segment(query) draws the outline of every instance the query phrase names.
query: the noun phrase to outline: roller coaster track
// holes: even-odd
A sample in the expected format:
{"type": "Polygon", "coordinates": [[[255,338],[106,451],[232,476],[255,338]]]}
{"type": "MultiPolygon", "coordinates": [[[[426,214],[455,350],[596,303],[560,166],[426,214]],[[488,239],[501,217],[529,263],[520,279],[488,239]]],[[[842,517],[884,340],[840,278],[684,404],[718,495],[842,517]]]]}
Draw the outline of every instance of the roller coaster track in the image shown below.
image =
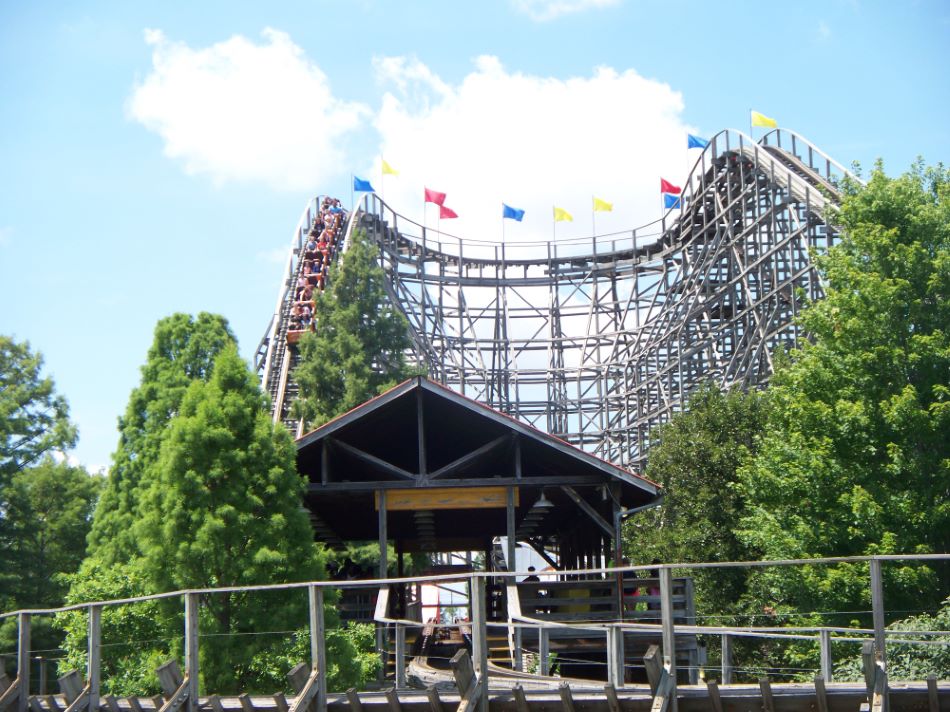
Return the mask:
{"type": "MultiPolygon", "coordinates": [[[[763,385],[771,375],[775,349],[795,346],[802,335],[794,319],[803,304],[824,294],[811,255],[827,250],[838,237],[831,220],[839,197],[837,187],[848,171],[801,136],[784,130],[772,131],[757,142],[740,132],[728,129],[714,136],[698,158],[684,186],[681,207],[669,210],[659,221],[625,232],[579,239],[526,243],[464,239],[430,229],[401,216],[375,195],[368,195],[347,224],[347,237],[358,226],[378,245],[389,296],[409,320],[415,358],[427,367],[430,378],[622,465],[642,466],[651,428],[681,409],[690,391],[705,380],[748,388],[763,385]]],[[[258,368],[275,404],[274,417],[295,431],[300,426],[288,419],[288,401],[293,397],[292,350],[286,347],[287,291],[297,261],[292,250],[277,310],[259,350],[258,368]]],[[[311,219],[310,205],[298,225],[293,249],[298,249],[311,219]]]]}

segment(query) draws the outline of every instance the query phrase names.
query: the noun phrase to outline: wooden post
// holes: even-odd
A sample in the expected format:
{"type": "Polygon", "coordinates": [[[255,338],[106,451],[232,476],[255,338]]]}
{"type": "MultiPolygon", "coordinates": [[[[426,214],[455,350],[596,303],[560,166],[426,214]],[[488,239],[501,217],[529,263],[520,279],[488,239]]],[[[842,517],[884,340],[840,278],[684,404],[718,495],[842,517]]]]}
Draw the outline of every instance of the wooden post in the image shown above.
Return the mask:
{"type": "MultiPolygon", "coordinates": [[[[378,578],[383,579],[387,578],[388,569],[387,552],[387,493],[385,488],[377,491],[379,504],[378,521],[379,547],[379,559],[378,578]]],[[[376,623],[376,635],[377,651],[380,656],[379,681],[384,680],[387,666],[386,631],[383,624],[376,623]]]]}
{"type": "Polygon", "coordinates": [[[473,651],[474,665],[481,691],[478,697],[478,708],[480,712],[488,712],[488,661],[487,628],[485,601],[485,588],[483,579],[474,575],[470,582],[471,590],[473,651]]]}
{"type": "MultiPolygon", "coordinates": [[[[507,490],[506,511],[506,530],[508,569],[510,573],[517,570],[516,554],[517,550],[516,527],[515,488],[510,486],[507,490]]],[[[515,670],[523,672],[522,637],[522,630],[520,626],[515,626],[512,632],[513,644],[513,665],[515,670]]],[[[504,581],[514,586],[518,585],[516,579],[512,577],[504,581]]]]}
{"type": "Polygon", "coordinates": [[[550,675],[549,664],[549,642],[548,629],[542,626],[539,630],[539,675],[550,675]]]}
{"type": "Polygon", "coordinates": [[[882,662],[886,663],[885,616],[881,563],[880,559],[872,558],[870,562],[870,576],[872,611],[875,646],[882,662]]]}
{"type": "Polygon", "coordinates": [[[27,712],[29,705],[30,669],[30,658],[29,654],[30,644],[30,614],[22,612],[18,615],[18,658],[17,676],[19,684],[19,691],[17,708],[18,712],[27,712]]]}
{"type": "Polygon", "coordinates": [[[623,630],[616,626],[610,626],[607,630],[608,681],[612,685],[616,688],[622,688],[624,684],[624,662],[623,639],[623,630]]]}
{"type": "Polygon", "coordinates": [[[309,586],[309,607],[311,654],[311,671],[320,671],[316,702],[317,710],[323,711],[326,706],[327,687],[326,678],[327,669],[326,658],[324,608],[324,597],[323,590],[317,586],[309,586]]]}
{"type": "Polygon", "coordinates": [[[677,678],[675,640],[675,628],[673,618],[672,585],[672,575],[670,569],[665,565],[660,568],[660,585],[662,634],[664,665],[668,672],[671,680],[671,688],[669,697],[671,712],[676,712],[676,688],[677,678]]]}
{"type": "Polygon", "coordinates": [[[198,593],[185,593],[185,673],[187,680],[187,699],[186,703],[188,712],[198,712],[199,683],[199,668],[198,619],[199,597],[198,593]]]}
{"type": "Polygon", "coordinates": [[[406,644],[405,625],[397,622],[396,628],[395,685],[397,689],[406,687],[406,652],[405,648],[406,644]]]}
{"type": "MultiPolygon", "coordinates": [[[[39,695],[46,695],[48,680],[48,660],[44,657],[39,657],[39,695]]],[[[0,673],[2,673],[2,669],[0,669],[0,673]]]]}
{"type": "Polygon", "coordinates": [[[831,632],[825,628],[820,631],[820,663],[821,675],[823,682],[829,683],[833,681],[833,664],[831,652],[831,632]]]}
{"type": "Polygon", "coordinates": [[[89,697],[88,708],[89,712],[97,712],[100,705],[101,643],[101,606],[90,606],[88,610],[88,647],[87,670],[87,684],[89,688],[89,697]]]}
{"type": "Polygon", "coordinates": [[[722,634],[721,639],[721,670],[722,684],[733,684],[734,671],[732,655],[732,637],[728,634],[722,634]]]}

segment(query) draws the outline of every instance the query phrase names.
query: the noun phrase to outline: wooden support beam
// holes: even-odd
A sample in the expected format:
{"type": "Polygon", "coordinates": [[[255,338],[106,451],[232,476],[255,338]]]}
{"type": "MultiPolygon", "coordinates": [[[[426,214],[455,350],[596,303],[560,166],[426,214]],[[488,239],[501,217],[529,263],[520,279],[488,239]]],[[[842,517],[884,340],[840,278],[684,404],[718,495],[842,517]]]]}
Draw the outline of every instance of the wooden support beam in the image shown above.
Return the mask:
{"type": "Polygon", "coordinates": [[[872,558],[869,563],[870,567],[870,579],[872,614],[874,633],[874,642],[876,651],[881,661],[886,662],[885,608],[883,592],[882,562],[876,558],[872,558]]]}
{"type": "Polygon", "coordinates": [[[775,712],[775,708],[770,681],[766,676],[759,679],[759,686],[763,701],[763,708],[764,712],[775,712]]]}
{"type": "Polygon", "coordinates": [[[278,692],[273,694],[273,698],[275,706],[277,712],[289,712],[289,705],[283,692],[278,692]]]}
{"type": "Polygon", "coordinates": [[[16,678],[6,689],[0,696],[0,712],[6,709],[12,705],[19,699],[20,679],[16,678]]]}
{"type": "Polygon", "coordinates": [[[359,460],[383,472],[399,479],[413,481],[417,479],[416,475],[393,464],[344,442],[334,439],[332,442],[333,446],[349,454],[359,460]]]}
{"type": "Polygon", "coordinates": [[[160,695],[156,695],[151,698],[151,703],[152,701],[153,708],[156,712],[161,709],[161,708],[164,703],[164,698],[160,695]]]}
{"type": "Polygon", "coordinates": [[[566,681],[559,685],[558,689],[561,701],[561,708],[567,712],[575,712],[575,707],[571,690],[569,685],[566,681]]]}
{"type": "Polygon", "coordinates": [[[185,593],[185,680],[187,684],[187,697],[185,701],[188,712],[198,712],[199,688],[199,624],[198,620],[200,599],[198,593],[185,593]]]}
{"type": "Polygon", "coordinates": [[[426,687],[426,692],[430,707],[430,712],[444,712],[443,705],[438,690],[434,684],[426,687]]]}
{"type": "Polygon", "coordinates": [[[239,702],[241,706],[242,712],[255,712],[255,708],[251,699],[250,695],[247,693],[243,693],[238,696],[239,702]]]}
{"type": "Polygon", "coordinates": [[[732,636],[724,633],[721,637],[721,680],[722,684],[727,685],[732,684],[734,680],[733,653],[732,652],[732,636]]]}
{"type": "Polygon", "coordinates": [[[210,708],[213,712],[224,712],[224,708],[220,696],[215,694],[209,697],[207,703],[210,708]]]}
{"type": "Polygon", "coordinates": [[[292,690],[298,695],[303,691],[310,676],[311,670],[305,663],[298,663],[287,675],[292,690]]]}
{"type": "Polygon", "coordinates": [[[398,693],[395,687],[385,689],[385,694],[388,704],[390,712],[403,712],[398,693]]]}
{"type": "Polygon", "coordinates": [[[31,696],[29,699],[29,706],[30,712],[45,712],[45,711],[40,700],[37,696],[31,696]]]}
{"type": "Polygon", "coordinates": [[[348,688],[346,691],[346,696],[352,712],[362,712],[362,703],[356,688],[348,688]]]}
{"type": "Polygon", "coordinates": [[[29,705],[28,701],[30,688],[30,661],[31,627],[31,617],[29,613],[20,612],[18,616],[17,678],[20,682],[17,712],[27,712],[29,705]]]}
{"type": "Polygon", "coordinates": [[[429,479],[434,479],[453,474],[468,465],[492,453],[496,450],[506,447],[510,444],[510,436],[505,434],[443,466],[429,475],[429,479]]]}
{"type": "Polygon", "coordinates": [[[157,668],[156,672],[163,695],[166,700],[173,696],[181,685],[184,678],[177,660],[172,659],[157,668]]]}
{"type": "Polygon", "coordinates": [[[550,671],[549,633],[549,629],[545,627],[541,627],[538,632],[539,638],[539,674],[544,675],[549,675],[550,671]]]}
{"type": "MultiPolygon", "coordinates": [[[[62,709],[57,702],[55,695],[48,694],[43,696],[43,700],[49,712],[61,712],[62,709]]],[[[136,709],[132,706],[132,712],[141,712],[141,709],[136,709]]]]}
{"type": "Polygon", "coordinates": [[[311,671],[319,673],[316,706],[318,712],[325,710],[327,697],[325,633],[324,608],[324,593],[321,587],[309,586],[309,613],[311,652],[311,671]]]}
{"type": "Polygon", "coordinates": [[[675,712],[674,707],[676,691],[676,687],[668,669],[664,667],[662,670],[659,682],[653,700],[651,708],[651,712],[675,712]]]}
{"type": "Polygon", "coordinates": [[[512,691],[515,703],[516,712],[529,712],[529,709],[524,689],[520,683],[512,687],[512,691]]]}
{"type": "Polygon", "coordinates": [[[58,684],[67,706],[72,704],[81,693],[83,688],[81,676],[77,670],[73,670],[58,678],[58,684]]]}
{"type": "Polygon", "coordinates": [[[929,674],[926,680],[928,691],[928,712],[940,712],[937,683],[937,679],[935,674],[929,674]]]}
{"type": "MultiPolygon", "coordinates": [[[[181,685],[175,692],[160,708],[160,712],[176,712],[189,701],[189,694],[191,687],[190,682],[186,676],[181,685]]],[[[71,712],[71,710],[66,711],[71,712]]]]}
{"type": "Polygon", "coordinates": [[[10,686],[11,682],[9,678],[3,668],[1,663],[0,666],[0,694],[6,691],[9,686],[10,686]]]}
{"type": "MultiPolygon", "coordinates": [[[[474,669],[477,674],[476,680],[479,690],[473,703],[474,708],[482,712],[488,712],[488,654],[486,597],[485,582],[483,578],[473,576],[470,580],[470,594],[472,617],[472,640],[474,669]]],[[[486,554],[486,562],[490,556],[486,554]]]]}
{"type": "Polygon", "coordinates": [[[417,427],[418,467],[418,472],[421,477],[425,477],[427,470],[427,453],[425,431],[425,423],[423,401],[423,392],[420,388],[416,393],[417,427]]]}
{"type": "Polygon", "coordinates": [[[115,696],[110,694],[105,696],[104,700],[106,708],[109,712],[120,712],[121,709],[117,699],[115,696]]]}
{"type": "Polygon", "coordinates": [[[707,688],[707,692],[711,708],[713,712],[723,712],[723,707],[719,687],[715,680],[710,680],[706,682],[707,688]]]}
{"type": "Polygon", "coordinates": [[[47,692],[48,676],[48,660],[44,657],[39,657],[39,695],[45,696],[47,692]]]}
{"type": "Polygon", "coordinates": [[[829,712],[828,702],[825,681],[822,676],[815,676],[814,680],[817,706],[818,712],[829,712]]]}
{"type": "Polygon", "coordinates": [[[561,488],[578,506],[607,536],[612,538],[614,535],[614,527],[609,523],[582,497],[577,492],[571,485],[562,485],[561,488]]]}
{"type": "Polygon", "coordinates": [[[318,671],[313,671],[310,675],[305,685],[295,699],[290,708],[290,712],[304,712],[317,697],[319,689],[321,673],[318,671]]]}
{"type": "Polygon", "coordinates": [[[652,695],[656,695],[662,674],[662,666],[659,659],[659,646],[655,645],[650,645],[643,659],[650,689],[652,695]]]}
{"type": "Polygon", "coordinates": [[[468,651],[463,649],[454,655],[450,663],[460,696],[460,702],[456,712],[469,712],[476,710],[483,688],[475,674],[468,651]]]}
{"type": "Polygon", "coordinates": [[[89,712],[97,712],[100,706],[101,642],[101,606],[90,606],[88,610],[88,629],[87,682],[89,689],[89,712]]]}
{"type": "Polygon", "coordinates": [[[608,712],[621,712],[621,708],[617,694],[616,688],[611,684],[609,683],[604,686],[604,691],[608,707],[608,712]]]}
{"type": "Polygon", "coordinates": [[[396,648],[395,653],[395,688],[404,688],[407,686],[406,681],[406,634],[405,625],[397,622],[395,630],[395,644],[396,648]]]}
{"type": "Polygon", "coordinates": [[[80,693],[70,705],[66,708],[66,712],[77,712],[86,709],[89,700],[88,687],[84,687],[80,693]]]}

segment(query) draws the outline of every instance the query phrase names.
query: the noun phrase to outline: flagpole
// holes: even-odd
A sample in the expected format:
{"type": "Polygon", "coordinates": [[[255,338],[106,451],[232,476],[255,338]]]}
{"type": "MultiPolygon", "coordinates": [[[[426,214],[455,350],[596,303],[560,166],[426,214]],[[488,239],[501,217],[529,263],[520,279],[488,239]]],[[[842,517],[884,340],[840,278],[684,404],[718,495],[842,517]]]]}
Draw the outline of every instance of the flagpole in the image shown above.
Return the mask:
{"type": "Polygon", "coordinates": [[[752,114],[752,110],[750,107],[748,111],[749,111],[750,131],[750,139],[751,137],[754,141],[753,131],[752,114]]]}
{"type": "Polygon", "coordinates": [[[592,195],[592,225],[593,237],[596,237],[596,210],[594,204],[594,196],[592,195]]]}
{"type": "Polygon", "coordinates": [[[505,240],[505,227],[504,204],[503,202],[502,219],[502,241],[504,244],[505,240]]]}
{"type": "Polygon", "coordinates": [[[351,173],[351,179],[350,183],[351,187],[351,213],[355,208],[355,196],[354,198],[355,191],[354,174],[351,173]]]}
{"type": "Polygon", "coordinates": [[[382,158],[381,156],[380,173],[380,182],[381,186],[380,197],[384,202],[385,194],[384,195],[385,188],[385,174],[382,167],[382,158]]]}

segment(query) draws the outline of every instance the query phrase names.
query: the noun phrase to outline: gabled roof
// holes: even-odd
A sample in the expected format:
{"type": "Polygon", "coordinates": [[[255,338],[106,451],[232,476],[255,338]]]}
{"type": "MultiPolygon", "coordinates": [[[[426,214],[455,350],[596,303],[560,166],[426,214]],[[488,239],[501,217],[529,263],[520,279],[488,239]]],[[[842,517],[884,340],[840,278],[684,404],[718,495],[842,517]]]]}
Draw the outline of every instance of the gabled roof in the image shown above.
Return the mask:
{"type": "MultiPolygon", "coordinates": [[[[613,500],[628,508],[648,504],[659,497],[659,487],[654,482],[583,451],[563,441],[420,376],[408,380],[297,440],[298,470],[309,479],[307,506],[340,539],[375,538],[374,494],[380,490],[431,489],[487,487],[516,487],[519,495],[518,513],[520,522],[542,492],[556,507],[538,534],[562,524],[568,525],[580,508],[597,510],[606,521],[612,521],[613,500]],[[340,516],[344,510],[354,516],[340,516]]],[[[504,534],[504,511],[485,509],[476,514],[455,510],[435,514],[435,538],[458,525],[482,538],[504,534]]],[[[407,524],[402,532],[407,538],[417,532],[418,526],[407,524]]],[[[394,539],[400,536],[399,516],[395,517],[394,539]]]]}

